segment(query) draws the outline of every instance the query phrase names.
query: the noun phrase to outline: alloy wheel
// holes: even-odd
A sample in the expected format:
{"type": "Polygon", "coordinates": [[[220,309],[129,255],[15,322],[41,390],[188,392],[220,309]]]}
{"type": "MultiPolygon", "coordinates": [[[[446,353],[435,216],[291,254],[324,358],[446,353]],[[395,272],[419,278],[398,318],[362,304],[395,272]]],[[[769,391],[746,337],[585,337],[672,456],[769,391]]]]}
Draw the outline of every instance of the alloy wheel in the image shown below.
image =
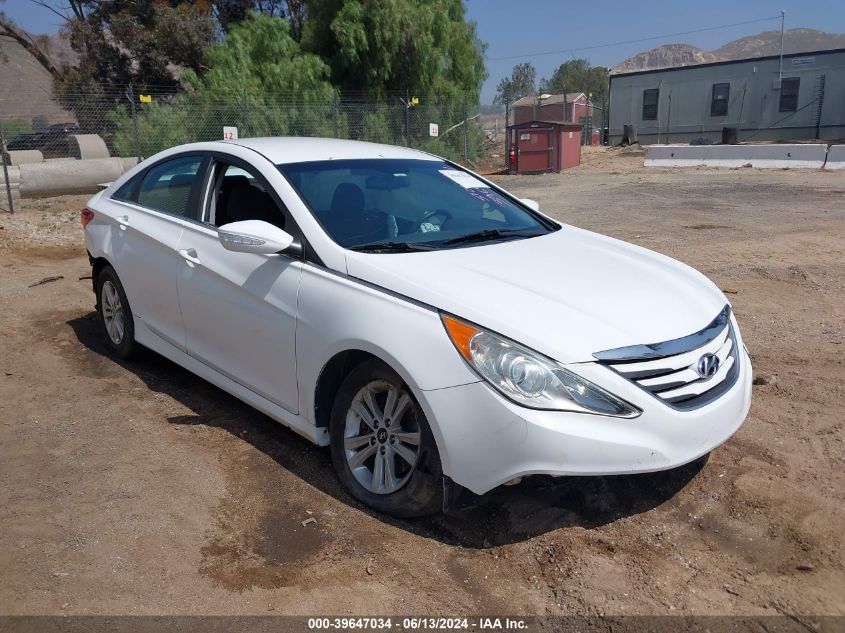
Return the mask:
{"type": "Polygon", "coordinates": [[[102,285],[101,298],[101,306],[104,324],[108,335],[111,341],[116,345],[120,345],[123,340],[125,331],[124,314],[123,308],[118,291],[114,284],[110,280],[106,280],[102,285]]]}
{"type": "Polygon", "coordinates": [[[384,380],[377,380],[367,384],[355,395],[347,412],[344,436],[344,450],[348,466],[358,482],[369,491],[376,494],[389,494],[400,490],[410,478],[418,462],[421,436],[420,429],[415,417],[413,400],[406,390],[384,380]]]}

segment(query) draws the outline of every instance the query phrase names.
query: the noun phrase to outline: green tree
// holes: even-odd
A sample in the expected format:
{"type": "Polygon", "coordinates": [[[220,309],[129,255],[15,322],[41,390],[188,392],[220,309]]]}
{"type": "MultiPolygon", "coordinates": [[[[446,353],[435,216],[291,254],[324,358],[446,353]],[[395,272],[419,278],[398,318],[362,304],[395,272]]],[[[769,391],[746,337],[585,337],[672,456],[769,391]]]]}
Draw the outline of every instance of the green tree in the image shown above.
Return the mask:
{"type": "Polygon", "coordinates": [[[248,18],[251,13],[272,17],[284,17],[289,21],[290,33],[294,40],[300,40],[305,18],[305,0],[211,0],[213,14],[222,29],[228,32],[233,25],[248,18]]]}
{"type": "Polygon", "coordinates": [[[497,93],[494,99],[494,103],[502,104],[511,103],[524,96],[531,95],[535,93],[536,71],[533,65],[529,62],[515,65],[510,77],[506,77],[501,80],[497,87],[497,93]]]}
{"type": "Polygon", "coordinates": [[[247,94],[263,94],[277,97],[294,95],[302,99],[329,99],[333,93],[329,80],[330,67],[317,56],[303,51],[301,46],[291,37],[288,21],[280,17],[254,16],[234,26],[223,41],[206,49],[207,68],[202,76],[194,72],[186,72],[184,80],[196,89],[218,97],[247,94]]]}
{"type": "Polygon", "coordinates": [[[79,55],[79,63],[72,67],[63,69],[56,86],[57,94],[89,92],[101,86],[133,84],[143,91],[152,86],[176,88],[179,82],[173,70],[187,68],[200,73],[204,66],[204,49],[215,40],[215,26],[208,0],[69,0],[68,13],[56,12],[65,17],[65,28],[72,47],[79,55]]]}
{"type": "Polygon", "coordinates": [[[305,49],[318,55],[330,64],[332,81],[341,91],[360,91],[375,95],[396,91],[414,94],[465,95],[473,102],[477,102],[481,86],[486,76],[483,57],[485,46],[477,37],[475,24],[465,20],[464,0],[307,0],[302,42],[305,49]]]}
{"type": "Polygon", "coordinates": [[[592,95],[593,103],[597,102],[603,97],[607,95],[608,87],[608,69],[604,67],[592,67],[586,59],[575,59],[563,63],[555,71],[549,79],[544,79],[541,84],[541,91],[556,94],[579,92],[592,95]]]}
{"type": "Polygon", "coordinates": [[[140,106],[134,121],[127,107],[119,106],[109,117],[115,128],[114,143],[116,151],[125,155],[149,155],[160,149],[189,141],[219,139],[224,125],[236,125],[243,136],[286,135],[332,135],[336,127],[341,135],[345,124],[333,111],[334,91],[328,81],[329,67],[315,55],[303,52],[290,35],[288,21],[282,18],[253,15],[245,21],[235,24],[222,42],[206,49],[207,69],[202,76],[188,69],[182,78],[184,91],[177,95],[140,106]]]}

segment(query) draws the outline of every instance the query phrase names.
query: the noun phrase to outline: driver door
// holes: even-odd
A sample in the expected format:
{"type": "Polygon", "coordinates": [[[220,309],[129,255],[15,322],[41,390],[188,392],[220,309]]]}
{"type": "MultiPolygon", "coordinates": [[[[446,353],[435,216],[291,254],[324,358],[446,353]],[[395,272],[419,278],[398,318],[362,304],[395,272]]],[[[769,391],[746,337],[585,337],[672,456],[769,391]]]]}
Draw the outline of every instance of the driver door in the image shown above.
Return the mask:
{"type": "Polygon", "coordinates": [[[228,251],[218,241],[217,227],[230,222],[252,219],[267,221],[283,229],[291,220],[256,169],[235,159],[230,161],[214,158],[211,169],[209,191],[201,221],[185,227],[177,248],[184,261],[178,280],[179,299],[186,330],[186,347],[190,355],[227,377],[292,413],[298,413],[298,393],[296,376],[295,331],[298,295],[302,265],[299,260],[286,255],[261,255],[228,251]]]}

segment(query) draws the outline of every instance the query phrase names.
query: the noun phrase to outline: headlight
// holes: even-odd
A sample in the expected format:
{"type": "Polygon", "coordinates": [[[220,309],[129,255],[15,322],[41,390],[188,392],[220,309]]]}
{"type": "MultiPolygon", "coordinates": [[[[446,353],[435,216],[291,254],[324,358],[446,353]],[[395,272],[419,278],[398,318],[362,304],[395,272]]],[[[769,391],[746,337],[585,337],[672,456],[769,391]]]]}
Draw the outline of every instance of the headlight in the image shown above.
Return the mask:
{"type": "Polygon", "coordinates": [[[444,325],[454,345],[471,366],[489,383],[510,400],[521,405],[537,409],[559,410],[589,413],[618,417],[631,418],[639,416],[641,411],[632,405],[582,377],[566,369],[557,362],[501,336],[491,333],[451,316],[441,315],[444,325]]]}

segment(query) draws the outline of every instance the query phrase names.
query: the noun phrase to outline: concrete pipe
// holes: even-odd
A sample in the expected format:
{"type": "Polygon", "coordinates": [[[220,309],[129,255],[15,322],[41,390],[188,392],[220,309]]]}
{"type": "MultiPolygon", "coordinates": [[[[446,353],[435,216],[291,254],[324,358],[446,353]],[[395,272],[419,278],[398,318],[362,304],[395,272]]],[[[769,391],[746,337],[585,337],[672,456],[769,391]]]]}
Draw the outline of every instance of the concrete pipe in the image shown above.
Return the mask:
{"type": "Polygon", "coordinates": [[[19,165],[29,163],[36,163],[43,162],[44,158],[42,152],[38,150],[10,150],[5,153],[6,165],[19,165]]]}
{"type": "Polygon", "coordinates": [[[55,196],[69,194],[94,193],[100,189],[98,185],[115,180],[129,169],[137,164],[137,158],[102,158],[96,159],[69,161],[51,161],[35,164],[25,164],[15,168],[20,171],[19,179],[21,196],[26,198],[55,196]]]}
{"type": "MultiPolygon", "coordinates": [[[[21,197],[20,190],[20,168],[17,166],[9,166],[4,170],[8,173],[9,181],[9,186],[13,199],[17,199],[21,197]]],[[[0,206],[5,207],[6,193],[6,183],[3,169],[0,167],[0,206]]]]}
{"type": "Polygon", "coordinates": [[[70,150],[70,155],[75,158],[80,159],[101,159],[110,157],[109,151],[104,141],[99,135],[93,134],[81,134],[77,135],[71,135],[70,150]]]}

